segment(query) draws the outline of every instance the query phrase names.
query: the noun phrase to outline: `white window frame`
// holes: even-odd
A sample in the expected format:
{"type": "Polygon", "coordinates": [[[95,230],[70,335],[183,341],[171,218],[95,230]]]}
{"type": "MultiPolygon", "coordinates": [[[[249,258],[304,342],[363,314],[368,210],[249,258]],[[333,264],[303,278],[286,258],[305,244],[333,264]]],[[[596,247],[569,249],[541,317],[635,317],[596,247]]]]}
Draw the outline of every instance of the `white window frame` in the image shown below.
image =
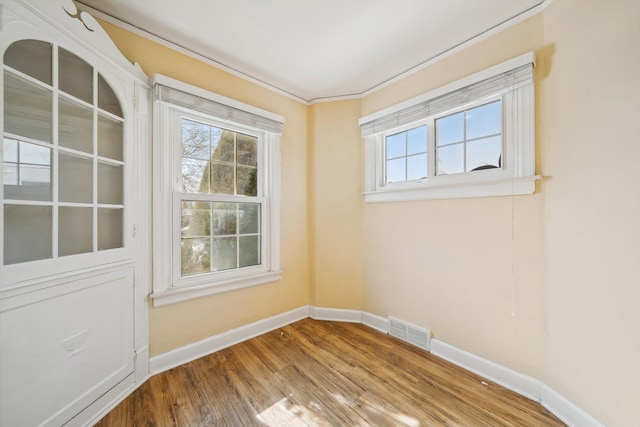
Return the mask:
{"type": "Polygon", "coordinates": [[[534,94],[533,79],[534,53],[530,52],[396,105],[364,117],[359,120],[365,145],[365,202],[384,202],[532,194],[535,190],[535,181],[542,177],[535,175],[534,94]],[[498,100],[502,100],[502,167],[447,175],[435,175],[435,120],[442,117],[498,100]],[[428,144],[427,154],[428,174],[426,179],[389,183],[385,183],[385,140],[386,136],[418,127],[427,124],[428,144]],[[511,73],[519,69],[518,79],[514,81],[511,73]]]}
{"type": "Polygon", "coordinates": [[[154,281],[152,297],[154,306],[160,306],[280,280],[280,137],[283,117],[161,75],[155,75],[154,130],[154,281]],[[247,267],[181,277],[181,237],[180,232],[182,200],[195,200],[261,204],[261,264],[247,267]],[[181,167],[182,150],[181,135],[182,118],[258,137],[258,193],[256,197],[215,195],[182,192],[181,167]],[[170,95],[161,95],[163,90],[170,95]]]}

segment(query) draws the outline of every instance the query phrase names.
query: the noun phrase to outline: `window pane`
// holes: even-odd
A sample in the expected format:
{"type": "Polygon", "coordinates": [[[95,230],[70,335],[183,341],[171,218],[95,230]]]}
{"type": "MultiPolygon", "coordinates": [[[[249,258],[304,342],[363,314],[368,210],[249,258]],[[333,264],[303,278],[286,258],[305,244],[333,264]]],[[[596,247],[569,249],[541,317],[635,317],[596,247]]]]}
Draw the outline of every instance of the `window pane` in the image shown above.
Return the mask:
{"type": "Polygon", "coordinates": [[[234,171],[234,166],[215,162],[211,162],[211,175],[210,186],[212,194],[235,194],[234,171]]]}
{"type": "Polygon", "coordinates": [[[231,163],[235,162],[235,133],[231,131],[214,128],[213,127],[211,136],[212,140],[212,159],[231,163]]]}
{"type": "Polygon", "coordinates": [[[61,256],[92,252],[93,250],[93,209],[81,207],[59,207],[58,251],[58,255],[61,256]]]}
{"type": "Polygon", "coordinates": [[[4,59],[4,63],[9,66],[49,85],[52,85],[52,45],[43,41],[33,40],[20,40],[9,46],[5,52],[4,59]]]}
{"type": "Polygon", "coordinates": [[[501,154],[501,136],[497,136],[493,137],[487,138],[472,141],[467,143],[467,172],[478,168],[482,169],[486,169],[494,167],[498,168],[501,154]]]}
{"type": "Polygon", "coordinates": [[[114,204],[118,205],[123,204],[123,172],[121,166],[111,165],[103,163],[98,163],[98,203],[103,204],[114,204]]]}
{"type": "Polygon", "coordinates": [[[182,202],[181,229],[182,237],[202,237],[209,236],[211,232],[211,205],[209,202],[191,201],[186,202],[182,202]]]}
{"type": "Polygon", "coordinates": [[[98,75],[98,107],[122,118],[123,116],[122,110],[119,102],[115,94],[112,89],[109,85],[99,73],[98,75]]]}
{"type": "Polygon", "coordinates": [[[464,172],[464,156],[463,143],[445,147],[437,148],[437,175],[453,174],[456,173],[464,172]]]}
{"type": "Polygon", "coordinates": [[[93,203],[93,159],[66,154],[59,152],[59,186],[58,188],[60,201],[64,202],[93,203]]]}
{"type": "Polygon", "coordinates": [[[260,265],[260,236],[239,236],[239,267],[243,267],[255,265],[260,265]]]}
{"type": "Polygon", "coordinates": [[[74,102],[67,100],[60,96],[59,99],[59,143],[61,146],[89,153],[93,153],[93,111],[89,108],[74,102]]]}
{"type": "Polygon", "coordinates": [[[211,126],[189,120],[183,119],[182,122],[182,137],[183,157],[187,157],[195,159],[210,160],[211,156],[210,150],[211,130],[211,126]]]}
{"type": "Polygon", "coordinates": [[[5,159],[3,166],[5,179],[4,186],[4,199],[48,201],[52,201],[51,176],[51,149],[39,145],[13,140],[5,140],[4,145],[8,152],[8,159],[5,159]],[[8,160],[15,160],[14,162],[8,160]]]}
{"type": "Polygon", "coordinates": [[[471,109],[466,112],[466,136],[467,140],[478,138],[485,136],[499,134],[502,132],[502,112],[501,101],[497,101],[482,106],[471,109]]]}
{"type": "Polygon", "coordinates": [[[240,195],[253,196],[257,196],[257,168],[238,166],[237,169],[237,194],[240,195]]]}
{"type": "Polygon", "coordinates": [[[211,253],[211,257],[212,271],[218,271],[238,268],[237,267],[237,241],[236,237],[222,237],[218,238],[214,238],[211,253]]]}
{"type": "Polygon", "coordinates": [[[386,137],[386,158],[389,159],[400,157],[406,155],[406,132],[402,132],[397,134],[391,135],[386,137]]]}
{"type": "Polygon", "coordinates": [[[52,256],[52,208],[48,206],[36,206],[4,205],[4,265],[51,258],[52,256]]]}
{"type": "Polygon", "coordinates": [[[98,208],[98,250],[104,250],[123,247],[123,209],[98,208]]]}
{"type": "Polygon", "coordinates": [[[426,152],[425,154],[421,154],[407,157],[407,180],[411,180],[422,179],[427,177],[427,157],[426,152]]]}
{"type": "Polygon", "coordinates": [[[387,161],[386,176],[386,183],[405,181],[406,177],[405,165],[406,159],[405,157],[400,157],[402,158],[387,161]]]}
{"type": "Polygon", "coordinates": [[[427,126],[425,125],[408,131],[407,136],[407,155],[422,153],[427,151],[427,126]]]}
{"type": "Polygon", "coordinates": [[[58,48],[59,72],[59,88],[63,91],[91,104],[93,104],[93,68],[83,60],[74,54],[62,48],[58,48]]]}
{"type": "Polygon", "coordinates": [[[208,161],[183,158],[182,161],[182,183],[183,191],[189,193],[209,193],[209,168],[210,164],[208,161]]]}
{"type": "Polygon", "coordinates": [[[234,235],[237,233],[237,204],[233,203],[213,203],[213,236],[234,235]]]}
{"type": "Polygon", "coordinates": [[[239,234],[260,233],[260,204],[239,203],[239,234]]]}
{"type": "Polygon", "coordinates": [[[181,276],[187,276],[210,272],[210,242],[208,238],[206,239],[182,239],[181,244],[181,276]]]}
{"type": "Polygon", "coordinates": [[[239,164],[256,167],[257,165],[257,138],[250,136],[238,133],[236,139],[237,137],[237,163],[239,164]]]}
{"type": "Polygon", "coordinates": [[[4,77],[4,131],[45,142],[51,142],[52,138],[52,92],[5,72],[4,77]]]}
{"type": "Polygon", "coordinates": [[[121,122],[115,121],[102,116],[98,116],[98,155],[109,158],[122,161],[123,159],[123,126],[121,122]]]}
{"type": "Polygon", "coordinates": [[[445,117],[436,120],[436,146],[462,141],[464,138],[464,112],[462,112],[445,117]]]}

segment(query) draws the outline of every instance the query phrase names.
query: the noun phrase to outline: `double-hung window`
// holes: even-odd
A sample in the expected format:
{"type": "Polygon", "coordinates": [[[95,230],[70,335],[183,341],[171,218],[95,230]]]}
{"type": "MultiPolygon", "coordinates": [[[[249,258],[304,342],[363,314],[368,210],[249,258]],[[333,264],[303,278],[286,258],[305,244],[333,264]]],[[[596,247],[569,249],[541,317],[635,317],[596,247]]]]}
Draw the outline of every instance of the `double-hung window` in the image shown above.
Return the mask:
{"type": "Polygon", "coordinates": [[[529,194],[535,190],[534,156],[534,138],[533,53],[529,53],[361,119],[360,123],[365,144],[365,201],[371,202],[529,194]]]}
{"type": "Polygon", "coordinates": [[[156,306],[259,284],[279,279],[279,138],[283,121],[280,116],[237,102],[169,78],[157,75],[155,79],[155,173],[156,202],[154,216],[156,223],[155,283],[153,297],[156,306]]]}

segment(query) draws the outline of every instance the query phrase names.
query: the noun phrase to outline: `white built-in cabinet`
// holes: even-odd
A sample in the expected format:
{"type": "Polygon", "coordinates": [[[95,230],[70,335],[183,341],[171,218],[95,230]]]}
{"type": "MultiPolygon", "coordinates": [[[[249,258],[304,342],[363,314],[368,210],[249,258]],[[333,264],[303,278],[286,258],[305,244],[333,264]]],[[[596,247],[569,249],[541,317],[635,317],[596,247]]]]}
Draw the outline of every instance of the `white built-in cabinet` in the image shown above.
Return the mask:
{"type": "Polygon", "coordinates": [[[90,425],[148,376],[147,300],[150,274],[150,201],[149,80],[137,65],[128,63],[93,17],[79,11],[71,0],[0,0],[0,53],[2,60],[0,118],[2,135],[2,193],[0,204],[0,426],[71,426],[90,425]]]}

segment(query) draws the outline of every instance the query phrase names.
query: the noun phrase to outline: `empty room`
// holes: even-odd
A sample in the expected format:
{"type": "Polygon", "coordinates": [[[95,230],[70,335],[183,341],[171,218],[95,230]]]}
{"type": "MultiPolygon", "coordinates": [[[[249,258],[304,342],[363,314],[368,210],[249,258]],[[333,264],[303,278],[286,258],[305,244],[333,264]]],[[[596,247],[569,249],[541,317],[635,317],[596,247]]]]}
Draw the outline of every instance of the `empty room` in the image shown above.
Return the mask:
{"type": "Polygon", "coordinates": [[[640,427],[640,0],[0,0],[2,183],[0,225],[0,427],[69,426],[507,426],[640,427]]]}

